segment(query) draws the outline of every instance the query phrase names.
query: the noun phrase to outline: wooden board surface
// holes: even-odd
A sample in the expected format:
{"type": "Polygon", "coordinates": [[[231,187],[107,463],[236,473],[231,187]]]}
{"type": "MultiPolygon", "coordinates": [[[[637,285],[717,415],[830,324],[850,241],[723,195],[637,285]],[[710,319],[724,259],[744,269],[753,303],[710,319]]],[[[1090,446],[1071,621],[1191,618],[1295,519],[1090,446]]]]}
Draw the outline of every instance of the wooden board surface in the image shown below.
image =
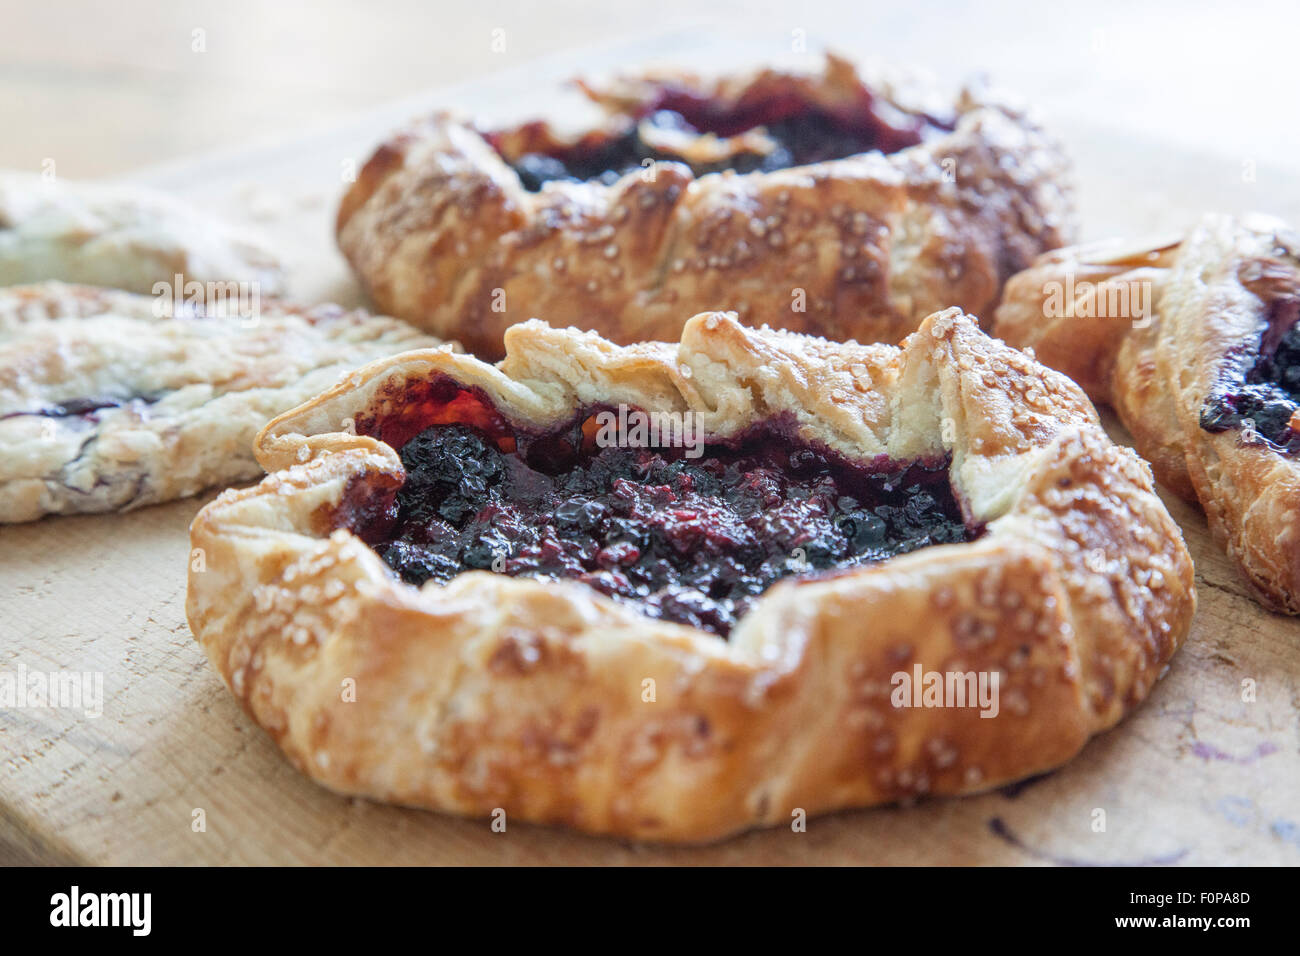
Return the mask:
{"type": "MultiPolygon", "coordinates": [[[[123,515],[62,518],[0,529],[0,671],[77,671],[103,674],[103,714],[40,708],[0,708],[0,862],[185,863],[613,864],[674,863],[1297,864],[1300,856],[1300,622],[1263,613],[1207,534],[1202,516],[1166,495],[1196,561],[1200,608],[1188,641],[1144,706],[1119,727],[1091,742],[1077,760],[1045,778],[980,796],[813,818],[806,833],[766,830],[702,849],[641,846],[518,824],[496,834],[484,823],[333,796],[293,770],[225,690],[190,635],[183,613],[189,522],[208,496],[123,515]],[[1095,832],[1096,810],[1105,810],[1106,831],[1095,832]],[[191,827],[197,809],[204,812],[205,832],[191,827]],[[1254,682],[1254,701],[1242,699],[1245,681],[1254,682]]],[[[396,105],[312,136],[157,169],[133,177],[264,228],[280,243],[293,267],[297,297],[360,303],[360,295],[332,244],[331,222],[344,175],[397,122],[438,104],[501,116],[544,110],[560,79],[646,59],[709,57],[716,63],[752,56],[742,40],[689,33],[657,37],[538,65],[396,105]]],[[[1238,156],[1189,153],[1081,119],[1052,116],[1075,156],[1087,236],[1181,229],[1202,211],[1262,209],[1300,222],[1300,187],[1282,171],[1261,167],[1246,176],[1238,156]]]]}

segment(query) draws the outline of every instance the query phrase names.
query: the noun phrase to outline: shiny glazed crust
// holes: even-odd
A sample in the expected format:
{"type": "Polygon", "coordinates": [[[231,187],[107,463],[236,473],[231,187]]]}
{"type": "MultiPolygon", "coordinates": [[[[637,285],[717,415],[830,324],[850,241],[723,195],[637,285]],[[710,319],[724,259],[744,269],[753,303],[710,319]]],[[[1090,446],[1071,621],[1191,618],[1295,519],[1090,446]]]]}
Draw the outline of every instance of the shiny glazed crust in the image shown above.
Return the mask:
{"type": "Polygon", "coordinates": [[[1200,427],[1200,412],[1231,350],[1258,338],[1268,308],[1259,293],[1265,289],[1300,290],[1300,239],[1280,223],[1260,217],[1245,221],[1218,216],[1208,217],[1181,242],[1103,243],[1052,252],[1008,284],[1005,300],[998,310],[996,332],[1012,345],[1032,348],[1038,360],[1075,378],[1096,400],[1111,404],[1134,436],[1138,451],[1150,461],[1158,479],[1186,499],[1201,503],[1213,534],[1239,566],[1263,604],[1282,612],[1300,615],[1300,463],[1235,429],[1214,433],[1200,427]],[[1069,315],[1046,307],[1050,291],[1074,275],[1075,307],[1069,315]],[[1078,318],[1079,314],[1094,314],[1144,295],[1149,299],[1149,316],[1114,314],[1104,319],[1078,318]]]}
{"type": "Polygon", "coordinates": [[[126,510],[195,494],[209,487],[255,478],[263,474],[251,451],[252,438],[273,416],[323,390],[344,374],[376,358],[441,342],[397,320],[327,305],[302,310],[266,302],[246,317],[201,316],[184,306],[156,311],[160,299],[114,290],[49,282],[0,289],[0,502],[0,524],[34,520],[44,515],[126,510]],[[121,402],[86,414],[57,414],[60,405],[83,400],[121,402]]]}
{"type": "MultiPolygon", "coordinates": [[[[379,308],[462,343],[483,358],[500,358],[505,328],[532,317],[594,329],[615,342],[677,340],[685,317],[704,309],[734,309],[744,321],[845,340],[897,342],[931,312],[956,305],[979,315],[992,307],[1004,281],[1042,252],[1072,239],[1072,206],[1060,149],[1023,113],[981,92],[968,90],[941,110],[955,125],[951,132],[892,154],[873,153],[767,173],[694,175],[683,164],[659,163],[652,178],[628,175],[613,185],[556,182],[533,194],[472,124],[444,113],[415,123],[380,145],[342,201],[338,216],[338,244],[379,308]]],[[[823,76],[769,70],[709,81],[688,74],[649,74],[588,91],[609,113],[609,127],[624,127],[667,88],[730,104],[757,90],[775,90],[828,108],[861,101],[865,86],[850,62],[830,56],[823,76]]],[[[495,134],[510,155],[561,142],[546,123],[534,123],[495,134]]],[[[882,74],[869,79],[865,88],[890,106],[915,103],[929,91],[882,74]]],[[[686,155],[718,146],[714,137],[701,137],[681,150],[686,155]]]]}
{"type": "Polygon", "coordinates": [[[334,791],[457,813],[568,825],[586,831],[660,841],[702,841],[816,812],[937,794],[976,792],[1062,764],[1144,698],[1186,635],[1195,605],[1191,564],[1178,530],[1153,492],[1148,468],[1130,451],[1111,445],[1078,387],[982,334],[971,318],[954,309],[931,317],[901,347],[845,345],[780,331],[747,329],[726,313],[703,314],[686,322],[680,343],[618,347],[592,334],[528,322],[506,333],[507,357],[498,367],[443,350],[414,352],[381,361],[265,427],[256,454],[271,474],[254,488],[228,491],[198,514],[190,533],[206,565],[190,574],[187,610],[191,629],[230,689],[297,767],[334,791]],[[594,402],[695,412],[719,438],[788,411],[803,436],[859,458],[911,458],[951,451],[954,489],[984,534],[969,543],[934,546],[866,568],[779,582],[743,617],[729,639],[648,618],[573,581],[543,582],[478,571],[416,589],[397,580],[370,547],[338,524],[405,479],[390,446],[346,431],[346,422],[410,413],[402,398],[433,375],[476,387],[517,424],[557,423],[594,402]],[[1000,676],[1000,713],[983,719],[975,709],[893,707],[890,676],[920,664],[928,671],[996,671],[1000,676]]]}

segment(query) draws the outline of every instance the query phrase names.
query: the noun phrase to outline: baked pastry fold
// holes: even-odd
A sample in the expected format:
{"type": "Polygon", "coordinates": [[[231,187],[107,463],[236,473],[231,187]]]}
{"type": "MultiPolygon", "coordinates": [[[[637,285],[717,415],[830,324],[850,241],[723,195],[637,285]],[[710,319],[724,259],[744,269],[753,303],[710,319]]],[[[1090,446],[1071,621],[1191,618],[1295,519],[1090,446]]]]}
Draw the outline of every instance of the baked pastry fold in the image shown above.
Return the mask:
{"type": "Polygon", "coordinates": [[[591,334],[530,321],[506,332],[507,356],[498,367],[441,349],[411,352],[378,362],[265,427],[255,452],[270,474],[255,488],[227,491],[198,515],[190,532],[205,566],[190,573],[187,611],[191,629],[231,691],[299,769],[340,793],[471,815],[493,814],[640,839],[696,842],[821,811],[987,788],[1058,766],[1145,698],[1186,634],[1195,605],[1191,561],[1141,459],[1108,441],[1089,402],[1073,383],[981,334],[972,318],[953,310],[932,316],[900,347],[854,345],[742,325],[725,313],[700,314],[685,324],[681,341],[620,347],[591,334]],[[890,462],[944,459],[970,535],[963,543],[937,544],[877,563],[785,577],[762,594],[726,638],[648,615],[579,581],[469,570],[419,588],[405,584],[384,561],[376,535],[410,477],[400,456],[422,431],[478,423],[519,458],[525,438],[598,408],[617,406],[698,414],[712,443],[702,460],[768,420],[792,423],[785,437],[876,469],[890,462]],[[894,676],[915,670],[998,675],[1000,706],[991,720],[970,707],[897,707],[891,699],[894,676]]]}
{"type": "Polygon", "coordinates": [[[734,309],[744,321],[834,338],[896,343],[931,312],[955,305],[980,316],[993,306],[1003,282],[1041,252],[1072,240],[1073,216],[1066,162],[1059,148],[1020,107],[983,89],[970,88],[944,103],[925,84],[881,68],[863,77],[849,61],[830,55],[824,73],[809,75],[774,69],[710,79],[679,72],[652,72],[584,88],[607,116],[592,128],[571,136],[542,121],[491,131],[444,112],[397,132],[376,150],[342,200],[337,219],[338,245],[379,308],[463,344],[483,358],[500,358],[505,328],[532,317],[592,329],[618,343],[678,339],[685,318],[704,309],[734,309]]]}
{"type": "Polygon", "coordinates": [[[1162,484],[1204,509],[1212,533],[1241,570],[1259,600],[1275,611],[1300,614],[1300,416],[1300,371],[1291,373],[1300,345],[1300,239],[1285,224],[1267,217],[1208,216],[1184,237],[1144,241],[1103,242],[1052,252],[1010,282],[997,314],[996,332],[1012,345],[1032,349],[1038,360],[1071,376],[1096,400],[1113,406],[1162,484]]]}

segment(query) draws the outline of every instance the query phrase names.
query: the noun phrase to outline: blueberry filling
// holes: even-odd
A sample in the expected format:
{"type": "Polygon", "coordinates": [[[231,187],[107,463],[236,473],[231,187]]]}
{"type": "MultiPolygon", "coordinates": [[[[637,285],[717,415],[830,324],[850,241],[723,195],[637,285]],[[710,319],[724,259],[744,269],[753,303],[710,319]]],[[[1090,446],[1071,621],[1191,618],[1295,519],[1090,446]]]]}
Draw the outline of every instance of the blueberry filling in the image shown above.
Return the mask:
{"type": "Polygon", "coordinates": [[[509,161],[527,190],[536,191],[550,181],[614,183],[625,174],[645,168],[646,160],[685,162],[696,177],[729,169],[740,173],[767,172],[877,151],[890,153],[916,145],[932,133],[949,129],[933,117],[902,113],[865,95],[857,106],[834,114],[814,107],[795,96],[776,97],[725,110],[706,100],[668,91],[640,117],[652,128],[695,134],[712,133],[725,139],[761,127],[772,148],[740,151],[722,161],[695,163],[646,141],[638,124],[621,134],[595,139],[589,137],[571,147],[544,152],[529,152],[509,161]]]}
{"type": "Polygon", "coordinates": [[[50,418],[73,418],[87,416],[104,409],[120,408],[136,402],[150,404],[156,401],[156,397],[148,396],[136,396],[126,399],[107,397],[80,397],[70,399],[32,411],[20,411],[7,413],[0,418],[9,418],[23,416],[36,416],[50,418]]]}
{"type": "Polygon", "coordinates": [[[498,425],[435,424],[416,433],[399,449],[407,479],[385,506],[347,519],[402,579],[411,584],[448,580],[468,568],[524,577],[577,580],[652,617],[701,628],[725,637],[756,599],[778,579],[876,562],[929,545],[970,540],[973,535],[952,492],[946,460],[860,464],[791,437],[782,422],[756,428],[727,443],[709,444],[701,457],[686,457],[680,448],[599,447],[592,441],[589,414],[562,429],[540,434],[504,433],[498,425]]]}
{"type": "Polygon", "coordinates": [[[1289,454],[1300,452],[1300,437],[1291,427],[1292,416],[1300,406],[1300,297],[1281,295],[1271,299],[1258,339],[1229,353],[1218,380],[1201,408],[1200,426],[1207,431],[1220,432],[1232,429],[1251,429],[1254,437],[1265,440],[1277,451],[1289,454]]]}

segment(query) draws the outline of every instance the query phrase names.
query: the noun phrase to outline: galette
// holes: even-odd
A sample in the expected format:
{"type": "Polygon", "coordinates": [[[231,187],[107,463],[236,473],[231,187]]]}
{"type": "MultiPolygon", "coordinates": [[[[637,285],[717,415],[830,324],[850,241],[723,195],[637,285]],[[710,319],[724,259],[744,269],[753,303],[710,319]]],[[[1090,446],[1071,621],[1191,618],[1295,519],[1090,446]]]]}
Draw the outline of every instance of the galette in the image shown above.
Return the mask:
{"type": "Polygon", "coordinates": [[[168,195],[139,187],[48,179],[32,173],[0,172],[0,287],[54,280],[152,294],[157,283],[175,285],[178,274],[184,283],[245,283],[267,298],[284,294],[286,282],[283,264],[258,235],[221,221],[168,195]]]}
{"type": "Polygon", "coordinates": [[[646,73],[582,88],[604,112],[604,121],[571,136],[544,120],[493,130],[446,113],[424,119],[396,133],[374,153],[342,200],[337,222],[338,244],[379,309],[462,343],[482,358],[499,359],[506,327],[532,317],[589,328],[620,343],[677,339],[686,317],[705,309],[734,309],[744,321],[834,338],[896,343],[932,311],[956,305],[980,315],[993,305],[1004,281],[1042,252],[1072,240],[1073,218],[1066,163],[1058,147],[1022,110],[983,90],[967,89],[955,100],[942,98],[925,84],[881,70],[865,78],[846,60],[830,55],[821,75],[771,69],[710,79],[679,72],[646,73]]]}
{"type": "Polygon", "coordinates": [[[0,289],[0,502],[0,523],[28,521],[49,514],[124,510],[195,494],[207,488],[258,477],[263,473],[250,451],[254,436],[273,416],[306,400],[360,365],[402,351],[441,343],[398,320],[325,305],[303,310],[266,302],[244,315],[230,308],[217,315],[179,303],[163,308],[161,299],[105,289],[51,282],[0,289]]]}
{"type": "Polygon", "coordinates": [[[1098,401],[1112,405],[1163,485],[1204,508],[1210,528],[1266,606],[1285,613],[1300,614],[1300,308],[1300,236],[1276,220],[1207,217],[1183,239],[1148,243],[1098,243],[1054,252],[1011,281],[997,314],[997,333],[1013,345],[1032,349],[1038,360],[1073,377],[1098,401]]]}
{"type": "Polygon", "coordinates": [[[702,841],[831,809],[982,790],[1058,766],[1142,701],[1186,636],[1195,605],[1191,560],[1142,460],[1108,440],[1087,397],[1069,380],[986,336],[956,308],[931,316],[901,346],[844,344],[780,330],[746,328],[729,313],[700,314],[684,324],[680,342],[618,346],[592,333],[531,321],[509,329],[499,366],[444,349],[413,351],[376,362],[264,428],[255,453],[270,474],[255,487],[227,491],[200,511],[190,531],[207,564],[190,572],[187,611],[193,633],[234,695],[298,768],[332,790],[401,804],[660,841],[702,841]]]}

